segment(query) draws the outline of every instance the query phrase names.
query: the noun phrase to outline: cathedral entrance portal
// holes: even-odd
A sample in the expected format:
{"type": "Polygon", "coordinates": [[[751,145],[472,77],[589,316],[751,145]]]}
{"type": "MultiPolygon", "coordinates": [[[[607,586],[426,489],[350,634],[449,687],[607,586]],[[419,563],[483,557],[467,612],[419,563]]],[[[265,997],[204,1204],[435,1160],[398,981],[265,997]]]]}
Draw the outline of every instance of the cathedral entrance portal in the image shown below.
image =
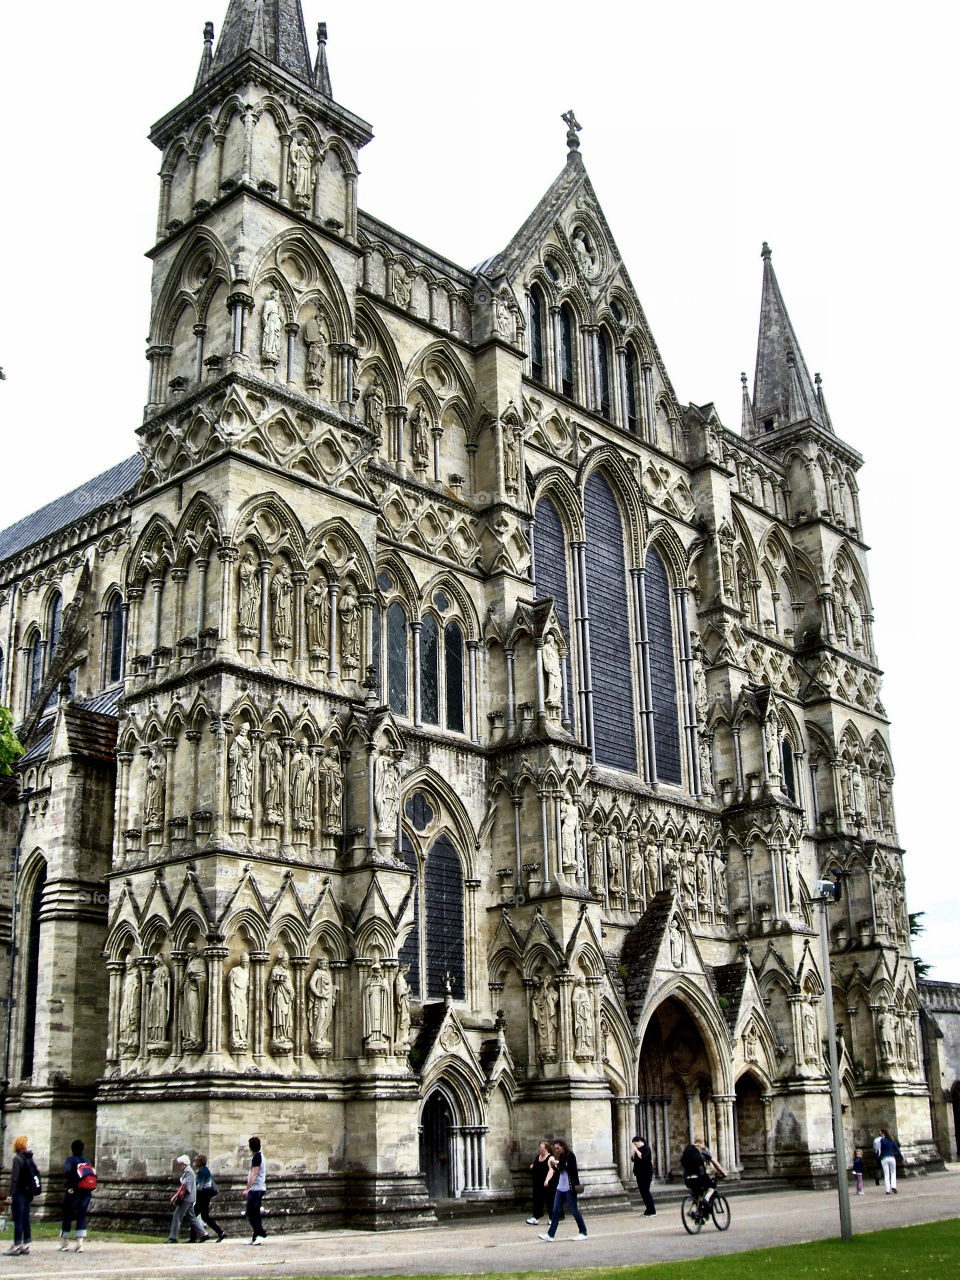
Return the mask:
{"type": "Polygon", "coordinates": [[[455,1193],[452,1156],[452,1132],[453,1118],[450,1103],[440,1090],[434,1090],[429,1096],[423,1108],[420,1141],[420,1164],[431,1199],[450,1199],[455,1193]]]}
{"type": "Polygon", "coordinates": [[[677,998],[669,998],[655,1011],[645,1031],[639,1061],[637,1124],[639,1131],[647,1137],[653,1152],[655,1175],[662,1180],[679,1169],[679,1157],[685,1145],[695,1137],[701,1136],[720,1160],[715,1094],[723,1091],[718,1080],[715,1085],[711,1057],[701,1031],[686,1007],[677,998]]]}

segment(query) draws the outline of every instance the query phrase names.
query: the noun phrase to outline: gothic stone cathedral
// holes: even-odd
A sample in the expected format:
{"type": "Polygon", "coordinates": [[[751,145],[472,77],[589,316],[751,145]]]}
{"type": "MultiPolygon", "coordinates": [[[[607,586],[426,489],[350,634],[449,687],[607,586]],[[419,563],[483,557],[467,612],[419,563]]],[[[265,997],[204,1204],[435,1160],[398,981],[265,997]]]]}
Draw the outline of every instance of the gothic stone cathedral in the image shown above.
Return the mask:
{"type": "Polygon", "coordinates": [[[3,1153],[21,1130],[51,1170],[78,1135],[97,1153],[100,1205],[131,1221],[160,1200],[179,1150],[204,1150],[221,1181],[243,1172],[248,1134],[263,1134],[274,1212],[292,1223],[424,1221],[441,1198],[512,1196],[540,1137],[560,1133],[576,1148],[591,1196],[622,1196],[631,1134],[649,1134],[659,1177],[669,1177],[689,1136],[701,1132],[730,1170],[815,1183],[833,1164],[814,879],[838,868],[845,895],[831,913],[834,994],[848,1142],[889,1124],[911,1162],[934,1160],[888,748],[858,500],[859,454],[839,438],[794,334],[765,245],[757,370],[739,434],[676,394],[582,162],[572,111],[563,170],[505,250],[467,271],[357,207],[358,154],[372,130],[332,97],[323,26],[312,62],[299,0],[231,1],[217,44],[209,24],[195,89],[150,134],[162,157],[149,338],[149,391],[136,456],[0,534],[0,695],[21,727],[27,750],[3,799],[4,843],[19,850],[5,909],[16,939],[3,1153]]]}

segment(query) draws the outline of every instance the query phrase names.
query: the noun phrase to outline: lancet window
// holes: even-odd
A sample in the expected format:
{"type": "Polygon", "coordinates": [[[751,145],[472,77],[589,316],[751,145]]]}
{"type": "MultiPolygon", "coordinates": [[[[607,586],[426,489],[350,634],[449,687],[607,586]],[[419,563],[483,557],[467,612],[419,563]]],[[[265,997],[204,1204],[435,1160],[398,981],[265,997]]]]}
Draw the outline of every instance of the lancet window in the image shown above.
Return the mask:
{"type": "Polygon", "coordinates": [[[123,676],[124,616],[123,603],[119,594],[115,594],[106,616],[105,675],[104,684],[109,685],[117,683],[123,676]]]}
{"type": "Polygon", "coordinates": [[[568,398],[573,399],[575,391],[574,323],[569,308],[565,306],[561,308],[559,320],[560,336],[560,366],[561,388],[562,394],[568,398]]]}
{"type": "Polygon", "coordinates": [[[43,863],[35,877],[27,904],[25,927],[25,962],[24,972],[21,1075],[24,1079],[32,1074],[34,1062],[40,947],[40,922],[42,899],[46,881],[46,863],[43,863]]]}
{"type": "MultiPolygon", "coordinates": [[[[567,541],[563,524],[554,503],[548,498],[542,498],[536,506],[533,536],[536,594],[538,598],[553,597],[555,610],[569,648],[570,643],[569,604],[567,566],[567,541]]],[[[564,676],[567,706],[570,706],[570,672],[568,663],[564,661],[564,676]]]]}
{"type": "Polygon", "coordinates": [[[638,372],[636,358],[633,348],[629,343],[626,347],[624,361],[627,421],[625,425],[631,433],[637,434],[639,426],[637,375],[638,372]]]}
{"type": "Polygon", "coordinates": [[[674,634],[670,587],[665,566],[657,551],[651,547],[645,558],[645,610],[647,634],[644,638],[649,656],[652,716],[656,758],[656,772],[658,780],[681,785],[682,775],[674,634]]]}
{"type": "Polygon", "coordinates": [[[609,337],[604,329],[600,329],[598,336],[599,399],[599,412],[606,420],[611,420],[611,358],[609,337]]]}
{"type": "Polygon", "coordinates": [[[540,383],[544,383],[544,304],[542,295],[539,289],[535,286],[530,289],[529,300],[529,318],[531,373],[534,380],[540,383]]]}
{"type": "Polygon", "coordinates": [[[410,966],[408,980],[413,993],[425,999],[444,998],[448,976],[452,997],[463,1000],[465,993],[465,960],[463,874],[460,857],[451,840],[445,834],[439,835],[422,861],[405,833],[400,847],[405,863],[415,874],[414,924],[400,951],[399,961],[410,966]]]}

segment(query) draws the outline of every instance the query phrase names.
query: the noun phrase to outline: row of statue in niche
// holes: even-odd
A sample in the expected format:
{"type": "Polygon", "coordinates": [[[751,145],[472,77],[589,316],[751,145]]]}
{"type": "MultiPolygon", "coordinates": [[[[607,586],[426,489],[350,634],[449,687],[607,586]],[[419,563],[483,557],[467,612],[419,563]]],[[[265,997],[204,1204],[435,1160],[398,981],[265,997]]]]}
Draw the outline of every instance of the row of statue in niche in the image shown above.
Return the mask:
{"type": "MultiPolygon", "coordinates": [[[[269,642],[276,654],[284,655],[294,647],[294,584],[289,570],[283,562],[276,569],[267,587],[267,573],[248,547],[240,557],[238,567],[239,586],[237,612],[239,648],[266,651],[269,642]],[[264,609],[263,592],[269,591],[269,609],[264,609]]],[[[322,661],[336,660],[330,665],[348,678],[354,678],[361,665],[361,606],[356,587],[348,578],[342,585],[318,578],[307,587],[304,596],[307,648],[310,658],[322,661]]]]}
{"type": "MultiPolygon", "coordinates": [[[[537,1059],[542,1063],[556,1062],[558,1055],[561,992],[550,974],[540,974],[533,980],[530,998],[530,1015],[535,1033],[537,1059]]],[[[570,996],[570,1019],[573,1055],[577,1061],[594,1061],[597,1055],[596,1000],[582,976],[574,983],[570,996]]]]}
{"type": "MultiPolygon", "coordinates": [[[[223,980],[226,999],[227,1045],[234,1055],[257,1050],[252,1029],[259,1013],[266,1013],[263,1027],[270,1054],[281,1058],[297,1052],[304,1042],[315,1057],[327,1057],[335,1053],[335,1024],[341,992],[326,956],[320,956],[300,998],[286,949],[280,948],[261,989],[254,977],[250,953],[243,950],[223,980]]],[[[179,980],[172,978],[166,961],[160,954],[145,961],[130,957],[125,960],[118,1010],[118,1047],[121,1057],[166,1056],[172,1052],[199,1054],[206,1048],[205,1023],[209,1000],[207,963],[194,942],[190,942],[179,980]],[[178,1042],[172,1043],[171,1021],[178,1042]]],[[[367,968],[361,982],[361,1034],[364,1054],[377,1055],[405,1052],[410,1046],[410,988],[407,980],[408,966],[395,967],[392,977],[377,958],[367,968]]]]}

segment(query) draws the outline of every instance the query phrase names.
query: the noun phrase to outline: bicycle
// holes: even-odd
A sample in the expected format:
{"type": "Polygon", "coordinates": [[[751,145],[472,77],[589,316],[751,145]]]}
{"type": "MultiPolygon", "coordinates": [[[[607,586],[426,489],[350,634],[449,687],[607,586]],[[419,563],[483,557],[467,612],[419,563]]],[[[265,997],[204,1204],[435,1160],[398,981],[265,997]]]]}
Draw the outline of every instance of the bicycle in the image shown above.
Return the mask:
{"type": "Polygon", "coordinates": [[[716,1181],[711,1179],[709,1186],[694,1194],[689,1194],[681,1201],[681,1216],[684,1228],[690,1234],[698,1234],[705,1222],[712,1218],[715,1227],[722,1232],[729,1228],[731,1215],[728,1199],[715,1191],[716,1181]],[[715,1189],[713,1195],[708,1201],[707,1192],[711,1187],[715,1189]]]}

